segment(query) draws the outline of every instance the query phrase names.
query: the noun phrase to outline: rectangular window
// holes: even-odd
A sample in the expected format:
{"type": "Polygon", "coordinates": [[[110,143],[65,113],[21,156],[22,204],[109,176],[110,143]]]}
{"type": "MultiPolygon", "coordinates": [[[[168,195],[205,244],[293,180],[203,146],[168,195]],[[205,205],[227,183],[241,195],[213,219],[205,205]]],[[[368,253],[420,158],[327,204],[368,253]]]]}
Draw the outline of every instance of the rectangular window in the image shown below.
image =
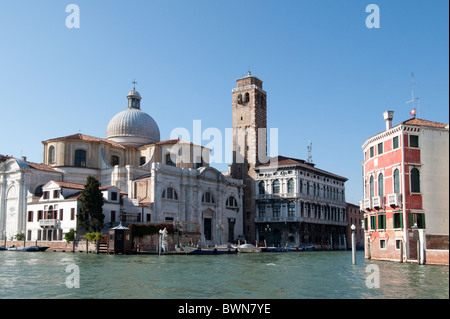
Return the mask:
{"type": "Polygon", "coordinates": [[[50,192],[47,191],[43,192],[43,199],[49,199],[49,193],[50,192]]]}
{"type": "Polygon", "coordinates": [[[419,146],[419,136],[415,135],[410,135],[409,138],[409,147],[411,147],[418,148],[419,146]]]}
{"type": "Polygon", "coordinates": [[[110,218],[111,222],[115,222],[116,220],[116,211],[113,211],[113,209],[110,213],[110,218]]]}
{"type": "Polygon", "coordinates": [[[385,229],[386,227],[386,215],[384,214],[380,214],[382,215],[378,215],[378,229],[385,229]]]}
{"type": "Polygon", "coordinates": [[[374,148],[373,145],[370,149],[370,158],[374,157],[374,148]]]}
{"type": "Polygon", "coordinates": [[[28,222],[33,222],[33,213],[34,215],[33,211],[28,211],[28,220],[27,218],[28,222]]]}
{"type": "Polygon", "coordinates": [[[377,225],[376,222],[376,216],[370,216],[370,228],[371,230],[375,230],[377,225]]]}
{"type": "Polygon", "coordinates": [[[380,143],[377,145],[378,149],[378,155],[383,154],[383,143],[380,143]]]}
{"type": "Polygon", "coordinates": [[[380,239],[380,249],[386,249],[386,240],[384,239],[380,239]]]}
{"type": "Polygon", "coordinates": [[[402,240],[400,239],[396,239],[395,243],[396,247],[395,245],[396,250],[400,250],[402,245],[402,240]]]}
{"type": "Polygon", "coordinates": [[[59,212],[59,220],[63,220],[63,209],[60,209],[59,212]]]}
{"type": "Polygon", "coordinates": [[[399,137],[397,136],[393,138],[393,149],[395,149],[399,148],[399,137]]]}
{"type": "Polygon", "coordinates": [[[43,217],[43,212],[41,209],[39,212],[38,210],[37,221],[38,221],[42,219],[43,217]]]}
{"type": "Polygon", "coordinates": [[[75,208],[71,208],[71,215],[70,219],[73,220],[75,220],[75,208]]]}
{"type": "Polygon", "coordinates": [[[403,228],[403,214],[401,213],[394,213],[393,216],[393,227],[394,229],[399,228],[403,228]]]}
{"type": "Polygon", "coordinates": [[[366,232],[368,229],[368,220],[366,216],[364,219],[364,228],[366,232]]]}
{"type": "Polygon", "coordinates": [[[410,213],[409,216],[409,227],[411,228],[415,226],[417,226],[418,229],[425,229],[425,214],[423,213],[410,213]]]}
{"type": "Polygon", "coordinates": [[[117,199],[117,192],[111,192],[111,199],[112,201],[116,201],[117,199]]]}
{"type": "Polygon", "coordinates": [[[53,193],[53,198],[55,199],[59,199],[59,190],[54,190],[53,193]]]}

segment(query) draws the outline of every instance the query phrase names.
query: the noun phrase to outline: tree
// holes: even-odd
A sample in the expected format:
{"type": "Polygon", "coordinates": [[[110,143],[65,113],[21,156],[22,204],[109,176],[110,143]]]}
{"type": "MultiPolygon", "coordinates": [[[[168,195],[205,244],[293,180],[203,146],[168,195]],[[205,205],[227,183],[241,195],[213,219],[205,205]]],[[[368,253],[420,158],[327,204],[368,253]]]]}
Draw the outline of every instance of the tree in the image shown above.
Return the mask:
{"type": "Polygon", "coordinates": [[[102,207],[103,205],[103,196],[99,188],[100,185],[98,180],[92,176],[88,176],[86,184],[82,192],[80,197],[81,207],[81,212],[77,215],[78,219],[79,225],[83,227],[86,231],[91,232],[101,232],[104,225],[104,216],[102,207]]]}

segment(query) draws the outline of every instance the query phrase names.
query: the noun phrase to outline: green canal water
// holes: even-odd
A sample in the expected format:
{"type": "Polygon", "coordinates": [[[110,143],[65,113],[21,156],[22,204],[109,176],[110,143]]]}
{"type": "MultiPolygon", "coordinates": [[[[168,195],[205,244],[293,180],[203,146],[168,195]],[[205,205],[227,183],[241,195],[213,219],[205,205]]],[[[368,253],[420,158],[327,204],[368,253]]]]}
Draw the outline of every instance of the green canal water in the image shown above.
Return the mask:
{"type": "Polygon", "coordinates": [[[351,265],[351,252],[341,251],[243,254],[211,256],[167,255],[117,255],[73,253],[0,251],[0,298],[76,299],[80,298],[189,299],[244,299],[305,299],[309,298],[332,299],[358,299],[429,298],[438,299],[449,298],[449,267],[443,266],[422,265],[366,260],[363,252],[357,252],[357,265],[351,265]]]}

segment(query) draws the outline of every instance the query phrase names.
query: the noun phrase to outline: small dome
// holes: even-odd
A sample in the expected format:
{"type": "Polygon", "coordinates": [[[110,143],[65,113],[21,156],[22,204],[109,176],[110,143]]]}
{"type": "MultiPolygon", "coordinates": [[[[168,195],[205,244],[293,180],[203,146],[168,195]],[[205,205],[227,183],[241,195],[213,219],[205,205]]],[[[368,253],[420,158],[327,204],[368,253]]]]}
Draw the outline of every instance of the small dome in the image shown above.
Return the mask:
{"type": "Polygon", "coordinates": [[[140,102],[141,98],[140,94],[133,89],[127,96],[129,103],[129,107],[115,115],[110,121],[107,127],[106,134],[106,138],[114,141],[120,144],[129,145],[141,145],[153,143],[160,141],[160,133],[158,125],[150,115],[140,109],[140,104],[130,103],[137,100],[140,102]]]}
{"type": "Polygon", "coordinates": [[[138,91],[136,91],[133,87],[133,90],[128,93],[127,98],[136,98],[140,100],[142,99],[138,91]]]}

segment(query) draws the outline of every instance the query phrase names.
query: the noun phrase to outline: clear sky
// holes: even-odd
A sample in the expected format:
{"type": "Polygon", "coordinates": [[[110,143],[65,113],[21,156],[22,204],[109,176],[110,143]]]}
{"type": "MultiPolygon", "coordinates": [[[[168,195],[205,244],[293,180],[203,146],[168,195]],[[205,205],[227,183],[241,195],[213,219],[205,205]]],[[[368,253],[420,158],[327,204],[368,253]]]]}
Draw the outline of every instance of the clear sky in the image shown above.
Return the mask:
{"type": "MultiPolygon", "coordinates": [[[[362,196],[361,176],[362,144],[371,136],[386,129],[382,113],[387,110],[395,111],[393,125],[410,118],[411,104],[404,103],[411,99],[411,72],[415,73],[415,95],[421,99],[417,117],[445,123],[449,122],[449,6],[448,0],[370,0],[222,0],[97,1],[87,0],[50,0],[46,1],[0,0],[0,155],[27,156],[28,160],[41,163],[43,158],[42,140],[79,133],[105,138],[108,121],[117,113],[126,108],[126,96],[132,87],[131,81],[136,78],[136,88],[142,96],[141,109],[151,115],[159,125],[162,140],[168,139],[173,128],[183,127],[192,132],[193,120],[201,120],[202,129],[213,127],[223,131],[231,126],[231,91],[237,79],[246,75],[248,70],[263,81],[263,87],[268,95],[268,127],[278,128],[278,150],[281,155],[306,159],[308,141],[312,142],[312,158],[317,167],[347,177],[346,200],[357,204],[362,196]],[[66,6],[73,3],[80,8],[80,27],[68,29],[66,25],[66,6]],[[365,19],[372,13],[365,10],[370,3],[379,7],[380,28],[367,28],[365,19]]],[[[225,171],[227,164],[215,166],[225,171]]]]}

